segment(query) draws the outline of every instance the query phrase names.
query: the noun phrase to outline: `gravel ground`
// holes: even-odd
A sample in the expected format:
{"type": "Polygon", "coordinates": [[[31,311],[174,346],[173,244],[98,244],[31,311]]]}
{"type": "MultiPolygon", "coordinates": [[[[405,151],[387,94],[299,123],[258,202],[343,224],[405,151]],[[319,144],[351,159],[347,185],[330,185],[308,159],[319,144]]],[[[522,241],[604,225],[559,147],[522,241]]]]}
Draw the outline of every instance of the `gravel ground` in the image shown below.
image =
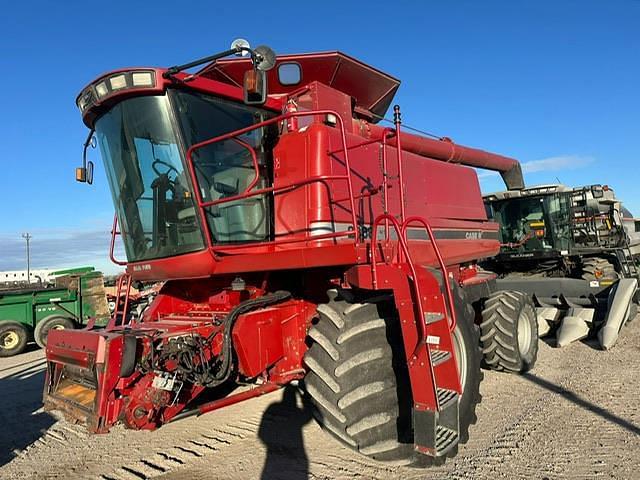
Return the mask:
{"type": "Polygon", "coordinates": [[[168,425],[155,432],[134,432],[118,428],[108,435],[93,436],[40,410],[44,359],[39,349],[0,362],[0,479],[68,479],[135,480],[150,478],[166,480],[243,479],[413,479],[578,478],[629,479],[640,478],[640,408],[637,401],[640,388],[640,320],[636,319],[623,330],[620,341],[611,352],[597,350],[594,343],[575,343],[563,349],[555,349],[542,342],[537,366],[524,377],[487,372],[482,387],[483,401],[478,408],[479,421],[472,429],[469,443],[461,447],[458,456],[441,467],[421,470],[384,466],[351,452],[319,429],[299,400],[278,392],[206,415],[168,425]]]}

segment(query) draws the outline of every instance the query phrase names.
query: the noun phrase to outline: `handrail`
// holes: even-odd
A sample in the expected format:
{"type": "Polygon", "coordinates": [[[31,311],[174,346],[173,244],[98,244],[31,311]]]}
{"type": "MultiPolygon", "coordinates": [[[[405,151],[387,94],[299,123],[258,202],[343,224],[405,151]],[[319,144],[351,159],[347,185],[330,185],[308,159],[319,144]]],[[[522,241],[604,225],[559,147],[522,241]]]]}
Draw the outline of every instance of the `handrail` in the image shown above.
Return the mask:
{"type": "Polygon", "coordinates": [[[118,231],[117,232],[118,222],[117,212],[115,215],[114,213],[114,218],[111,233],[111,237],[109,255],[111,261],[116,264],[120,266],[126,266],[128,262],[124,261],[120,261],[116,259],[114,255],[115,241],[116,235],[120,235],[122,233],[118,231]]]}
{"type": "Polygon", "coordinates": [[[449,306],[451,322],[450,321],[449,327],[451,332],[455,329],[457,322],[455,306],[447,269],[437,243],[431,226],[427,220],[421,217],[415,216],[411,216],[405,220],[402,226],[402,236],[406,238],[406,231],[410,223],[421,223],[427,232],[440,267],[443,275],[443,280],[449,306]]]}
{"type": "MultiPolygon", "coordinates": [[[[205,230],[207,245],[210,250],[220,249],[222,247],[214,246],[210,229],[206,216],[205,209],[209,206],[235,201],[269,192],[277,193],[281,190],[293,188],[316,181],[324,181],[328,179],[340,179],[330,177],[342,177],[347,181],[352,221],[353,232],[357,244],[358,238],[357,233],[358,229],[353,186],[344,122],[339,113],[332,110],[313,110],[298,112],[288,112],[270,119],[197,143],[189,147],[186,156],[189,172],[194,189],[202,225],[205,230]],[[304,181],[277,188],[271,187],[252,192],[246,190],[241,194],[209,202],[204,202],[195,170],[193,155],[194,151],[217,142],[223,141],[263,127],[272,124],[291,118],[307,116],[326,115],[333,114],[339,123],[346,175],[342,176],[326,176],[304,181]]],[[[295,239],[300,242],[318,239],[318,236],[295,239]]],[[[276,245],[277,242],[268,242],[276,245]]]]}
{"type": "Polygon", "coordinates": [[[375,220],[373,224],[372,234],[371,249],[372,277],[372,282],[374,289],[377,288],[377,244],[377,233],[379,224],[384,220],[388,220],[396,232],[398,238],[398,242],[405,256],[413,278],[413,284],[417,302],[416,303],[419,314],[419,319],[416,323],[419,325],[420,335],[419,343],[426,339],[426,327],[424,323],[425,316],[422,304],[422,297],[415,267],[411,259],[407,244],[406,238],[403,234],[403,230],[398,221],[394,216],[387,214],[381,214],[375,220]]]}
{"type": "MultiPolygon", "coordinates": [[[[383,213],[388,215],[389,194],[388,196],[389,182],[388,183],[389,177],[387,169],[387,140],[388,136],[396,134],[396,130],[389,128],[385,128],[382,132],[382,139],[381,143],[382,151],[382,177],[383,198],[384,206],[383,213]]],[[[390,232],[388,220],[385,220],[385,237],[388,241],[390,232]]],[[[400,183],[400,191],[403,187],[400,183]]]]}
{"type": "MultiPolygon", "coordinates": [[[[201,208],[205,208],[223,203],[231,202],[248,198],[266,193],[280,193],[283,191],[292,190],[310,183],[319,182],[329,180],[346,180],[346,175],[323,175],[319,176],[309,177],[289,185],[281,186],[277,188],[273,187],[267,187],[249,192],[244,192],[244,193],[215,200],[204,202],[200,205],[201,208]]],[[[338,201],[334,201],[334,203],[338,203],[338,201]]]]}
{"type": "Polygon", "coordinates": [[[394,105],[394,120],[396,139],[396,146],[398,170],[399,184],[400,217],[401,221],[405,223],[405,189],[403,168],[402,155],[401,134],[400,136],[401,116],[399,105],[394,105]]]}
{"type": "Polygon", "coordinates": [[[255,174],[254,178],[246,188],[244,193],[248,192],[256,185],[259,180],[260,174],[259,170],[259,166],[256,153],[253,147],[249,144],[237,138],[232,138],[231,140],[237,143],[249,151],[252,159],[252,163],[254,168],[255,174]]]}
{"type": "Polygon", "coordinates": [[[128,273],[124,273],[118,277],[114,312],[105,327],[105,330],[112,330],[114,327],[126,325],[126,317],[129,305],[130,294],[132,279],[128,273]],[[124,302],[121,310],[120,308],[121,300],[124,295],[124,302]],[[120,315],[120,322],[118,322],[118,315],[120,315]]]}

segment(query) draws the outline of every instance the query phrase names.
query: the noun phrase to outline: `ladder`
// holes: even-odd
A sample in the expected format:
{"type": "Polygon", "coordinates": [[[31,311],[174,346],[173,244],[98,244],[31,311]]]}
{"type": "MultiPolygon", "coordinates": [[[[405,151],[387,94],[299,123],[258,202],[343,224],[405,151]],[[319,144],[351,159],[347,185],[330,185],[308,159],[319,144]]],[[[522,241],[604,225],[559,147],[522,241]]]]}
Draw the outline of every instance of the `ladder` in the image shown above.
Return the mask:
{"type": "Polygon", "coordinates": [[[583,187],[582,189],[571,192],[570,199],[571,200],[570,207],[570,225],[571,237],[574,244],[582,244],[586,246],[595,246],[599,245],[599,239],[598,232],[593,215],[591,215],[587,206],[587,196],[586,191],[583,187]]]}
{"type": "Polygon", "coordinates": [[[421,217],[405,217],[405,204],[404,179],[400,129],[401,125],[400,107],[396,105],[394,109],[394,130],[389,131],[395,138],[396,146],[397,177],[390,178],[387,171],[386,143],[387,133],[383,137],[382,147],[383,193],[383,213],[375,219],[372,226],[370,248],[371,280],[373,288],[390,288],[388,284],[380,287],[379,276],[386,270],[387,279],[394,287],[395,303],[399,313],[413,396],[413,410],[414,448],[421,453],[435,457],[444,456],[460,442],[459,403],[462,393],[452,334],[456,326],[455,306],[449,281],[449,275],[431,227],[428,221],[421,217]],[[437,271],[414,263],[409,252],[407,232],[409,225],[418,223],[425,229],[438,262],[442,277],[440,282],[437,271]],[[378,266],[377,255],[379,226],[382,230],[386,241],[390,241],[390,227],[396,232],[398,247],[397,256],[378,266]],[[388,185],[390,179],[397,180],[399,196],[399,219],[388,211],[388,185]],[[423,295],[422,287],[428,288],[428,294],[423,295]]]}
{"type": "Polygon", "coordinates": [[[394,286],[395,303],[400,316],[413,394],[413,416],[415,449],[428,456],[441,457],[457,445],[460,439],[459,410],[459,401],[462,393],[452,333],[456,326],[455,307],[449,283],[448,273],[431,227],[425,219],[418,217],[407,218],[401,225],[393,215],[382,214],[373,223],[373,232],[378,232],[378,227],[384,223],[390,225],[397,234],[398,242],[398,255],[378,266],[377,257],[377,240],[374,236],[371,243],[371,275],[374,289],[383,284],[389,289],[388,281],[394,286]],[[410,223],[420,223],[425,229],[439,263],[440,274],[437,270],[414,264],[407,245],[407,230],[410,223]],[[397,272],[403,272],[407,288],[397,288],[403,283],[397,272]],[[379,281],[385,276],[385,282],[379,281]],[[429,290],[423,292],[423,286],[429,290]]]}
{"type": "Polygon", "coordinates": [[[615,253],[621,268],[621,273],[624,278],[638,278],[640,281],[640,270],[634,259],[629,242],[629,237],[624,227],[624,223],[622,217],[618,209],[614,209],[614,214],[617,214],[617,218],[616,223],[618,224],[621,231],[621,239],[622,237],[621,245],[615,249],[615,253]]]}
{"type": "Polygon", "coordinates": [[[124,273],[118,277],[117,284],[115,306],[114,311],[105,329],[106,330],[110,330],[117,326],[123,326],[127,324],[128,320],[127,316],[129,307],[130,292],[132,281],[131,275],[127,273],[124,273]]]}

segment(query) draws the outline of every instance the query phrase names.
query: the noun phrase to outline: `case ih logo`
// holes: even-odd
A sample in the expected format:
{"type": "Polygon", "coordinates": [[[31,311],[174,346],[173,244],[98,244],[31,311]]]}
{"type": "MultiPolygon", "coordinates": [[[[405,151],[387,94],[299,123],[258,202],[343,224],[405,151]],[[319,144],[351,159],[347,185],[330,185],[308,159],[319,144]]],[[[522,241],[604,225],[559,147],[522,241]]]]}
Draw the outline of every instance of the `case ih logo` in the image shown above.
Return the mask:
{"type": "Polygon", "coordinates": [[[474,231],[472,232],[466,232],[465,237],[468,240],[478,240],[482,238],[483,231],[474,231]]]}

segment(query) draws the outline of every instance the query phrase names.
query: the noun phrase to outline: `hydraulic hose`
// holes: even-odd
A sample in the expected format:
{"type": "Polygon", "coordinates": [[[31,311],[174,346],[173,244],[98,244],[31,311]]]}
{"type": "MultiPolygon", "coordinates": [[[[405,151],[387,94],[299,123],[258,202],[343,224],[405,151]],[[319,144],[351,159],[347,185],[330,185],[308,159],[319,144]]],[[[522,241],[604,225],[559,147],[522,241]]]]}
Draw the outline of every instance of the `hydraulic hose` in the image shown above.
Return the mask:
{"type": "MultiPolygon", "coordinates": [[[[237,319],[240,315],[259,308],[263,308],[283,301],[291,298],[292,294],[287,291],[281,290],[256,298],[247,300],[239,304],[230,310],[224,321],[222,350],[221,355],[222,359],[216,372],[212,374],[212,378],[203,384],[208,387],[215,387],[225,382],[231,374],[232,368],[232,364],[231,360],[233,353],[233,349],[231,335],[233,327],[237,319]]],[[[206,340],[210,341],[215,336],[215,332],[206,340]]]]}

